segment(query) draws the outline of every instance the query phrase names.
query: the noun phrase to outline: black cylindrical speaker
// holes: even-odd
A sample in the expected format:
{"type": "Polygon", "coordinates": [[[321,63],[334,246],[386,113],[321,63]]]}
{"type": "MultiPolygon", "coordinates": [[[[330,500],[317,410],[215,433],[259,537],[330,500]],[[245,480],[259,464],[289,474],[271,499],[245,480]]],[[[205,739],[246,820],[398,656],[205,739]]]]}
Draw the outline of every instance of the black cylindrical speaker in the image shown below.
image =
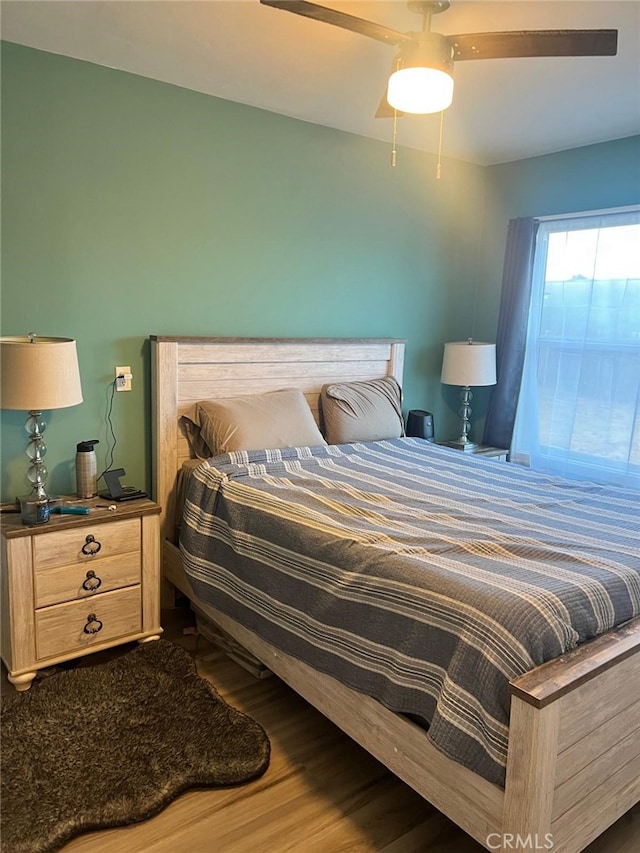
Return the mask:
{"type": "Polygon", "coordinates": [[[410,437],[417,437],[425,439],[429,441],[434,441],[434,426],[433,415],[429,412],[421,410],[411,410],[408,414],[406,429],[406,435],[410,437]]]}

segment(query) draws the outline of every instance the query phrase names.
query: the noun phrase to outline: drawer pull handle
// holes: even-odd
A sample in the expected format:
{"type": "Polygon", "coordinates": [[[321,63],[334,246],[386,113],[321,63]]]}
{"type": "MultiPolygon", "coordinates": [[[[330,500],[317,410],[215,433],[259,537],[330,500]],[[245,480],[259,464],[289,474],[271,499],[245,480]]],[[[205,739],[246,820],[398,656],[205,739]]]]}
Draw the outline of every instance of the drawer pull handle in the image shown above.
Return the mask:
{"type": "Polygon", "coordinates": [[[82,587],[85,591],[92,592],[96,591],[102,584],[102,580],[97,576],[93,570],[89,570],[86,575],[86,579],[82,582],[82,587]]]}
{"type": "Polygon", "coordinates": [[[82,553],[88,556],[93,556],[98,553],[101,549],[101,543],[95,539],[93,535],[90,534],[86,536],[85,544],[81,548],[82,553]]]}
{"type": "Polygon", "coordinates": [[[84,633],[89,634],[97,634],[103,627],[103,623],[92,613],[87,616],[87,623],[83,629],[84,633]]]}

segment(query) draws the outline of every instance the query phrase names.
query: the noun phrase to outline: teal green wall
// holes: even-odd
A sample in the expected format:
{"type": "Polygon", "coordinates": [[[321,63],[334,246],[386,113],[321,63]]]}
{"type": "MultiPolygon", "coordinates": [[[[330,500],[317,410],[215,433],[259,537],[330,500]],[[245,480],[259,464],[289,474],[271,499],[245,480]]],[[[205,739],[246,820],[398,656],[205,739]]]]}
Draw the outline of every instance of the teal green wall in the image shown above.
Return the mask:
{"type": "MultiPolygon", "coordinates": [[[[457,392],[439,383],[443,342],[464,337],[494,340],[506,224],[511,216],[628,204],[630,160],[638,148],[625,141],[488,169],[444,159],[442,180],[436,181],[433,156],[401,148],[395,170],[388,165],[391,146],[98,66],[2,43],[2,335],[36,333],[76,338],[85,400],[80,406],[47,414],[51,491],[73,492],[75,443],[98,437],[99,465],[105,464],[107,403],[115,365],[132,365],[134,391],[114,395],[113,422],[118,441],[114,462],[127,470],[126,481],[150,488],[149,334],[284,336],[389,336],[406,338],[405,408],[430,408],[441,437],[455,432],[457,392]]],[[[2,499],[26,492],[24,412],[1,412],[2,499]]],[[[479,429],[487,396],[480,388],[473,407],[479,429]]]]}
{"type": "MultiPolygon", "coordinates": [[[[65,336],[76,338],[85,401],[75,408],[50,412],[47,435],[50,490],[60,492],[74,491],[73,460],[77,441],[98,437],[99,467],[106,449],[106,404],[115,365],[132,365],[134,391],[114,395],[113,421],[118,441],[114,462],[127,470],[126,482],[150,486],[149,334],[284,336],[389,336],[406,338],[405,408],[429,406],[442,433],[456,417],[446,403],[439,380],[443,342],[453,333],[469,333],[477,275],[480,229],[475,216],[483,201],[484,169],[452,160],[443,162],[443,178],[436,182],[434,157],[401,148],[396,169],[389,167],[391,146],[102,67],[5,43],[2,50],[2,333],[65,336]]],[[[5,500],[26,491],[24,412],[2,412],[2,495],[5,500]]]]}

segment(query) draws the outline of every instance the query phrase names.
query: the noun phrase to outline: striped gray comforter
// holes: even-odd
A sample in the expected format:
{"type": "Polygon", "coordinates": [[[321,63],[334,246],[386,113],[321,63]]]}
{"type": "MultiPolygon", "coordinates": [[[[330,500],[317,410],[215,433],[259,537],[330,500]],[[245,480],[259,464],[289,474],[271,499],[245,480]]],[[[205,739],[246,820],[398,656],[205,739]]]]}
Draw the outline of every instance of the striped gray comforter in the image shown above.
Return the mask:
{"type": "Polygon", "coordinates": [[[195,470],[187,496],[181,532],[181,545],[186,571],[199,597],[233,617],[281,649],[376,699],[392,710],[413,716],[428,728],[427,736],[443,753],[495,783],[504,785],[509,716],[509,680],[640,614],[640,522],[636,492],[559,479],[408,438],[362,444],[237,453],[216,457],[195,470]]]}

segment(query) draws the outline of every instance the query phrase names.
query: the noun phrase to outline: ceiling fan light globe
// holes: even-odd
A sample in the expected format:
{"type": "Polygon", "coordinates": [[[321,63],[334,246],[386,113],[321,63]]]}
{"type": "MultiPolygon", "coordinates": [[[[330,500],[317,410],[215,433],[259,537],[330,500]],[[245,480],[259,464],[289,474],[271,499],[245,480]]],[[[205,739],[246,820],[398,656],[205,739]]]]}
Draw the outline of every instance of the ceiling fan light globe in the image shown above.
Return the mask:
{"type": "Polygon", "coordinates": [[[452,103],[454,83],[453,79],[449,73],[438,69],[423,67],[408,67],[394,72],[389,79],[387,91],[387,101],[396,110],[407,113],[422,114],[436,113],[448,108],[452,103]]]}

